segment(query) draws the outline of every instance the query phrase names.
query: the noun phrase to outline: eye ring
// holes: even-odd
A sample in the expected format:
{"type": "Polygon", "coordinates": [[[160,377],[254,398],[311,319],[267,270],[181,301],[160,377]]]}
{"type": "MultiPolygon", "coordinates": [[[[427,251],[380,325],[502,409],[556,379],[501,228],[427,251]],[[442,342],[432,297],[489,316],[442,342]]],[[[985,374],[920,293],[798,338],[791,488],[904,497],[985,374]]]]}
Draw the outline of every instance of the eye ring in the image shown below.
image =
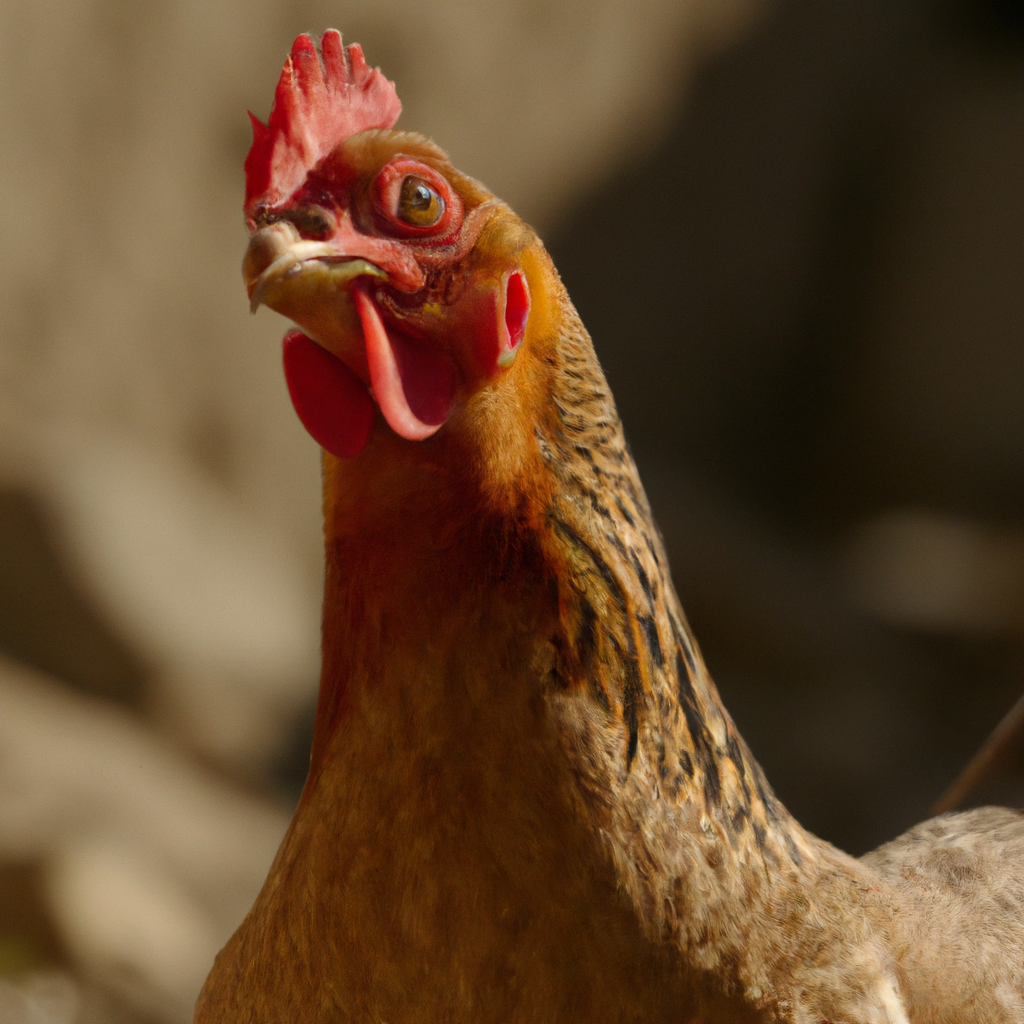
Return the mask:
{"type": "Polygon", "coordinates": [[[406,157],[398,157],[383,167],[375,179],[372,187],[374,204],[380,225],[390,233],[414,238],[422,237],[431,244],[443,244],[460,227],[462,216],[459,198],[443,175],[422,162],[406,157]]]}

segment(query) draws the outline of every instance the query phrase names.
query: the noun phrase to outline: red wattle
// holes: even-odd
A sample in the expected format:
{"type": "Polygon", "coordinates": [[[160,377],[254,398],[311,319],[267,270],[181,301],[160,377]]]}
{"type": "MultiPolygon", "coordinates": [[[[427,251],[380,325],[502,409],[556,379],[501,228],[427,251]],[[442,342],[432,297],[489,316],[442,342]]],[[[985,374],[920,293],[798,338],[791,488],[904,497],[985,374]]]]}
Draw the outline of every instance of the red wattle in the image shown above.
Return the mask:
{"type": "Polygon", "coordinates": [[[455,383],[453,367],[445,355],[430,349],[428,344],[385,327],[379,311],[365,284],[359,282],[353,288],[353,295],[364,334],[368,367],[373,394],[388,424],[396,434],[408,440],[423,440],[435,433],[450,414],[455,399],[455,383]]]}
{"type": "Polygon", "coordinates": [[[373,402],[364,384],[346,364],[298,330],[291,330],[283,338],[283,360],[285,376],[290,396],[299,419],[317,443],[338,458],[352,458],[360,453],[370,436],[374,415],[373,402]]]}

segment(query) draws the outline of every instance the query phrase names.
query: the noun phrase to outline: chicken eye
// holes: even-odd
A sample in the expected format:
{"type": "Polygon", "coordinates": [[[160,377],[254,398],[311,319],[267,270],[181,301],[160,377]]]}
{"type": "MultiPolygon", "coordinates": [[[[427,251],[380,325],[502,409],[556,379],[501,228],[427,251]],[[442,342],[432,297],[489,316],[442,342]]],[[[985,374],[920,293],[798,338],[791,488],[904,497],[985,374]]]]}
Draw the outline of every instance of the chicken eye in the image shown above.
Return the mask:
{"type": "Polygon", "coordinates": [[[421,178],[410,175],[405,178],[402,184],[397,205],[397,215],[404,222],[417,227],[428,227],[437,223],[445,212],[445,203],[443,198],[421,178]]]}

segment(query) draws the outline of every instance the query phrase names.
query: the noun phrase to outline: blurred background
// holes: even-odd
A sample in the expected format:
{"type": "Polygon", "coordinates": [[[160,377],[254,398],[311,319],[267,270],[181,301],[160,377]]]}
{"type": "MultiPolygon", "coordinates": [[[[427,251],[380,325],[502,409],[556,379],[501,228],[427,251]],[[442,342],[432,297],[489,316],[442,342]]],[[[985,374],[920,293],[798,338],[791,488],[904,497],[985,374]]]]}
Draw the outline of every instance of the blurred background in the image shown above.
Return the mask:
{"type": "MultiPolygon", "coordinates": [[[[318,451],[291,412],[278,363],[283,321],[265,309],[250,319],[238,268],[245,243],[241,167],[249,140],[246,107],[264,118],[293,35],[336,25],[399,85],[404,126],[429,133],[540,230],[604,361],[671,556],[677,586],[727,704],[784,801],[811,830],[859,854],[920,819],[1024,689],[1024,4],[1010,0],[446,0],[223,1],[40,0],[0,6],[0,184],[5,200],[0,226],[0,1023],[12,1024],[183,1024],[214,954],[239,922],[261,884],[302,783],[316,686],[321,552],[318,451]]],[[[1024,770],[1008,755],[971,801],[1021,802],[1024,770]]]]}

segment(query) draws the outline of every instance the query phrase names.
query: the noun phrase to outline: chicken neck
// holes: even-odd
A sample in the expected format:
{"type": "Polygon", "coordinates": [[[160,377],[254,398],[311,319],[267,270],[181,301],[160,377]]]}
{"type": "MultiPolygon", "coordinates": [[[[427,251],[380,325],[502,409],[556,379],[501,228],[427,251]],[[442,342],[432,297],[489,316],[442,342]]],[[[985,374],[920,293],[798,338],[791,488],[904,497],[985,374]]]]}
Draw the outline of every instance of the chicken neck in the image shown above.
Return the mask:
{"type": "Polygon", "coordinates": [[[465,424],[419,447],[378,428],[360,460],[325,459],[326,576],[322,684],[309,778],[295,818],[257,904],[217,965],[237,982],[218,986],[219,999],[256,988],[275,1013],[294,999],[291,1020],[798,1020],[799,964],[827,966],[847,988],[861,984],[863,963],[839,962],[852,928],[871,929],[864,914],[851,919],[848,906],[876,903],[865,868],[803,831],[774,796],[719,700],[675,597],[664,552],[591,343],[565,299],[560,330],[539,351],[532,371],[546,402],[522,423],[488,424],[488,409],[467,409],[465,424]]]}

